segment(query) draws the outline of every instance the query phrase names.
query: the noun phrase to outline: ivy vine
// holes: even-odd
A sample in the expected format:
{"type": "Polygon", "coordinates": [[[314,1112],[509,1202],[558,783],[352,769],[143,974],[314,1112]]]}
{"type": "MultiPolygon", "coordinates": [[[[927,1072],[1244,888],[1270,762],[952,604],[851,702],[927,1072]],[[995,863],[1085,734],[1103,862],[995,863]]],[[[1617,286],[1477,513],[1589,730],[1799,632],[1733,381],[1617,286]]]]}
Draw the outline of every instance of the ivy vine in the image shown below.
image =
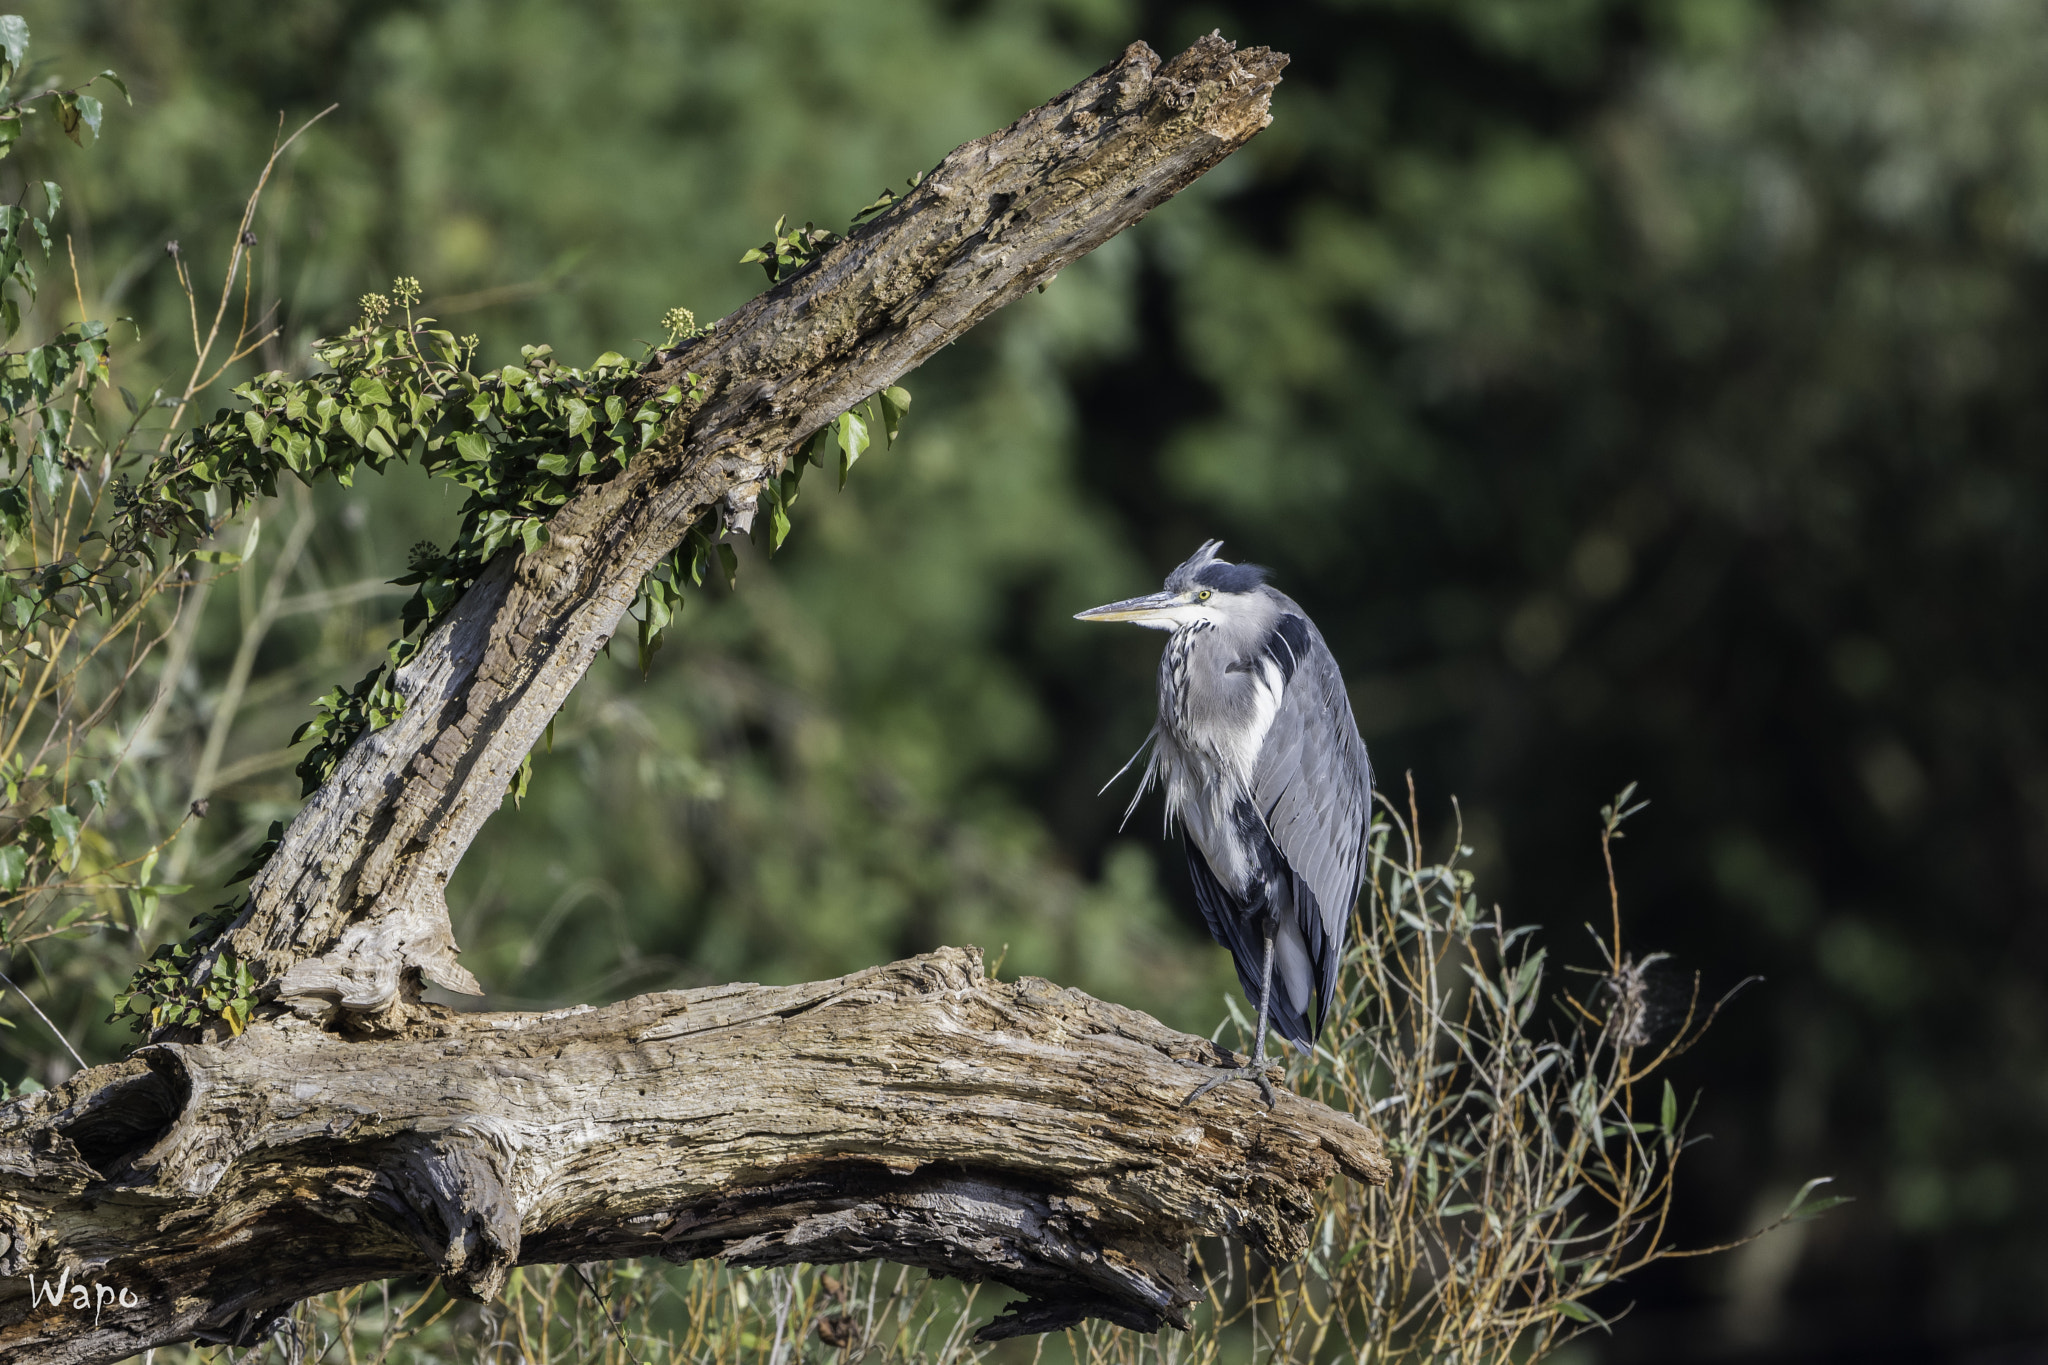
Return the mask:
{"type": "MultiPolygon", "coordinates": [[[[138,564],[209,538],[254,497],[273,495],[283,474],[311,483],[323,475],[349,486],[358,470],[404,459],[470,490],[452,546],[416,545],[400,584],[416,588],[401,610],[401,634],[360,682],[329,689],[292,741],[312,743],[296,770],[306,796],[328,780],[355,740],[400,718],[406,701],[392,682],[424,637],[501,552],[531,552],[547,539],[546,521],[580,488],[615,477],[705,396],[695,374],[651,397],[629,398],[639,371],[622,354],[607,351],[582,370],[562,364],[547,345],[523,346],[519,363],[479,371],[475,336],[457,337],[414,310],[423,293],[416,279],[399,278],[388,294],[365,295],[356,325],[314,348],[323,372],[298,379],[277,371],[259,375],[232,391],[240,406],[222,410],[115,492],[116,515],[108,534],[115,559],[138,564]]],[[[115,1019],[126,1018],[139,1031],[220,1019],[238,1033],[256,1004],[247,967],[221,948],[210,973],[195,984],[192,971],[247,903],[243,897],[196,918],[190,939],[158,948],[116,1002],[115,1019]]],[[[781,475],[764,483],[755,532],[771,554],[785,541],[805,466],[824,466],[832,444],[841,488],[878,427],[892,445],[910,403],[909,392],[894,386],[835,419],[806,441],[781,475]]],[[[698,523],[642,580],[632,607],[640,666],[646,671],[691,587],[715,564],[733,581],[738,561],[715,512],[698,523]]],[[[772,285],[802,270],[839,235],[778,220],[768,242],[741,259],[764,265],[772,285]]],[[[689,309],[675,308],[661,318],[667,349],[703,334],[689,309]]],[[[255,876],[276,849],[283,827],[277,824],[235,881],[255,876]]],[[[511,784],[510,795],[522,797],[530,774],[530,755],[511,784]]],[[[888,191],[855,220],[894,202],[888,191]]],[[[8,513],[0,496],[0,532],[8,513]]]]}

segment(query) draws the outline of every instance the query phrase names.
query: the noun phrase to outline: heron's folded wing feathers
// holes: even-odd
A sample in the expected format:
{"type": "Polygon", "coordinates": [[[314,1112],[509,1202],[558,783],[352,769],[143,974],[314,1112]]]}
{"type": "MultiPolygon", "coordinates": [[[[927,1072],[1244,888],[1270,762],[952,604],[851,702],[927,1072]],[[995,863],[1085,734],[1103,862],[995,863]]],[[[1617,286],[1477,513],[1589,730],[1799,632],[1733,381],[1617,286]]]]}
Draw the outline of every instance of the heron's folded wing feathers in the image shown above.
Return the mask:
{"type": "Polygon", "coordinates": [[[1291,664],[1282,697],[1253,769],[1253,795],[1276,847],[1314,896],[1314,923],[1304,925],[1324,1007],[1334,990],[1337,966],[1360,884],[1371,788],[1370,771],[1338,669],[1320,635],[1303,617],[1289,616],[1268,649],[1291,664]]]}

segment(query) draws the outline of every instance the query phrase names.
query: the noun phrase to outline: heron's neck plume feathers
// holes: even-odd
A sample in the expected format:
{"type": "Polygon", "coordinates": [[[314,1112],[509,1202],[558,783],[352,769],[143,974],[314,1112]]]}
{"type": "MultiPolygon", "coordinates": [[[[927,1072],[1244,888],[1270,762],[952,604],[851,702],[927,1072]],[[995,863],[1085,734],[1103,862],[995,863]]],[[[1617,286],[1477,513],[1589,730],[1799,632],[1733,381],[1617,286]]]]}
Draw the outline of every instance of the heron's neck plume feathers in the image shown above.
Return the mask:
{"type": "MultiPolygon", "coordinates": [[[[1147,761],[1135,791],[1118,826],[1119,834],[1126,827],[1137,806],[1146,794],[1160,779],[1160,763],[1159,754],[1160,726],[1156,723],[1131,757],[1099,790],[1098,796],[1104,794],[1136,764],[1142,755],[1147,761]],[[1152,752],[1147,755],[1148,746],[1152,752]]],[[[1169,793],[1169,808],[1166,815],[1167,833],[1171,832],[1173,812],[1169,793]]]]}

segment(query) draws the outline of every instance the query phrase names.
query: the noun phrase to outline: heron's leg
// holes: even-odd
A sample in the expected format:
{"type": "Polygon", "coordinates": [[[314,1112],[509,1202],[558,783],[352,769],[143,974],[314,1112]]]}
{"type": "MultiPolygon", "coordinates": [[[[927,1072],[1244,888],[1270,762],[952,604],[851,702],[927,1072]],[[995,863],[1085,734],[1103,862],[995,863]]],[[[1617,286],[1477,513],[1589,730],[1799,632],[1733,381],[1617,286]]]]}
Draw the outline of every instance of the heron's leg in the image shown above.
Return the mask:
{"type": "Polygon", "coordinates": [[[1269,919],[1265,927],[1260,993],[1258,1003],[1255,1050],[1252,1062],[1246,1067],[1220,1068],[1215,1076],[1201,1085],[1183,1101],[1183,1107],[1209,1091],[1232,1079],[1251,1079],[1255,1081],[1269,1110],[1277,1107],[1276,1097],[1266,1073],[1270,1064],[1266,1050],[1274,956],[1274,926],[1269,919]]]}
{"type": "MultiPolygon", "coordinates": [[[[1269,919],[1264,937],[1260,997],[1258,1002],[1257,1025],[1253,1066],[1259,1069],[1262,1076],[1267,1060],[1266,1046],[1269,1027],[1271,989],[1274,964],[1274,926],[1269,919]]],[[[1274,1104],[1269,1088],[1266,1093],[1269,1108],[1274,1104]]]]}

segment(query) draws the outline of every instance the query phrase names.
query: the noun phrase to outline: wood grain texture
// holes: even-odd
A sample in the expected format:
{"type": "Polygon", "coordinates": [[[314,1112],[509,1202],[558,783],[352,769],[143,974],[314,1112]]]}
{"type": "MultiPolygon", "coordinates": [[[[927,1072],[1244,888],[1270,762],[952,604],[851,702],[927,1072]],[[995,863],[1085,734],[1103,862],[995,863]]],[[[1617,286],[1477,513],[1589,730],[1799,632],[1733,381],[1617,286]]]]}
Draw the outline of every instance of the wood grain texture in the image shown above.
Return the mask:
{"type": "Polygon", "coordinates": [[[1262,129],[1285,56],[1209,37],[1164,64],[1144,44],[1008,128],[956,149],[895,206],[685,347],[653,358],[641,382],[652,392],[695,375],[704,400],[679,412],[655,445],[613,480],[584,488],[550,521],[548,544],[493,564],[394,681],[408,708],[398,723],[361,739],[297,817],[251,889],[251,904],[223,941],[250,964],[266,996],[320,1020],[353,1013],[366,1028],[400,1026],[423,977],[464,993],[479,987],[457,960],[443,889],[483,821],[501,802],[514,771],[615,629],[644,574],[706,513],[746,527],[761,487],[810,433],[899,377],[989,315],[1142,217],[1262,129]]]}
{"type": "Polygon", "coordinates": [[[789,987],[736,986],[644,996],[602,1009],[419,1017],[404,1038],[353,1041],[286,1014],[227,1044],[161,1044],[0,1112],[0,1357],[12,1362],[100,1362],[192,1335],[251,1344],[299,1297],[383,1276],[439,1272],[461,1293],[491,1296],[514,1265],[652,1255],[758,1265],[888,1259],[971,1280],[993,1279],[1032,1296],[986,1332],[1048,1331],[1092,1315],[1146,1330],[1181,1324],[1199,1292],[1187,1275],[1188,1239],[1202,1233],[1241,1236],[1277,1260],[1300,1254],[1315,1224],[1315,1197],[1335,1174],[1378,1183],[1387,1173],[1377,1138],[1351,1118],[1287,1094],[1270,1113],[1243,1081],[1181,1107],[1213,1045],[1111,1004],[1037,980],[990,981],[976,949],[951,949],[835,980],[789,987]],[[91,1315],[29,1301],[27,1276],[129,1288],[140,1306],[91,1315]]]}

